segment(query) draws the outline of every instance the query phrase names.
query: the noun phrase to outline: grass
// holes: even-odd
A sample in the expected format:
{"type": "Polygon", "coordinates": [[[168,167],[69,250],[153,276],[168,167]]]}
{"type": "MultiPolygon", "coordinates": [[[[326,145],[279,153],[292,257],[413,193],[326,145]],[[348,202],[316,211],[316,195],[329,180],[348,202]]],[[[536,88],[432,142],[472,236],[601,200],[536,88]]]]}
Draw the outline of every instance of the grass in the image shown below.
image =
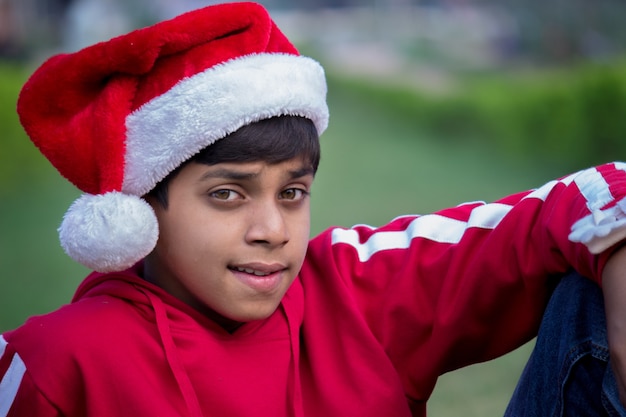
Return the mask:
{"type": "MultiPolygon", "coordinates": [[[[491,200],[510,193],[539,185],[557,175],[563,174],[557,165],[541,164],[520,158],[502,157],[494,151],[469,140],[434,138],[416,131],[414,125],[384,111],[381,107],[351,95],[332,84],[329,96],[332,117],[329,130],[322,138],[322,159],[312,198],[313,232],[318,232],[331,225],[349,226],[358,223],[379,225],[398,215],[410,213],[424,213],[470,200],[491,200]]],[[[27,160],[36,162],[38,175],[30,175],[28,170],[16,168],[0,187],[0,332],[19,325],[27,316],[47,312],[70,300],[73,291],[87,271],[69,260],[59,247],[56,230],[63,214],[78,192],[68,184],[30,147],[23,151],[27,160]]],[[[430,404],[431,415],[442,417],[459,415],[484,417],[501,415],[528,352],[526,347],[501,359],[485,364],[474,366],[443,376],[430,404]]]]}

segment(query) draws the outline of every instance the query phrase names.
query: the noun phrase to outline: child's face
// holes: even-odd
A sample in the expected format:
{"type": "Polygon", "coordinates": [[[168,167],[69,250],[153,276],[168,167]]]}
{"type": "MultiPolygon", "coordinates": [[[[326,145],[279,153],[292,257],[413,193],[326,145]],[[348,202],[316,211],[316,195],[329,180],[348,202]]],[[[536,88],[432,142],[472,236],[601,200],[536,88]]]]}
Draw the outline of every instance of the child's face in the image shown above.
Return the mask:
{"type": "Polygon", "coordinates": [[[298,158],[272,165],[263,162],[204,164],[189,163],[169,182],[167,210],[157,202],[151,201],[159,222],[160,234],[155,250],[146,258],[145,277],[200,311],[210,309],[229,319],[242,322],[266,318],[274,311],[301,268],[309,240],[310,216],[309,191],[313,181],[313,172],[298,158]]]}

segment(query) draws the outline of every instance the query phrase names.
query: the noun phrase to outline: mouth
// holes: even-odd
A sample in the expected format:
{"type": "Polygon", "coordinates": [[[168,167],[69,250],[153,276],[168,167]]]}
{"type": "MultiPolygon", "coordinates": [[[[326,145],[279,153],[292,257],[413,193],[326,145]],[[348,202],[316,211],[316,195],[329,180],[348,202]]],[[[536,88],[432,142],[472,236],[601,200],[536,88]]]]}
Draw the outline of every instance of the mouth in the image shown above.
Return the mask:
{"type": "Polygon", "coordinates": [[[230,269],[236,271],[254,275],[260,277],[270,276],[271,272],[266,272],[252,269],[252,268],[235,267],[231,267],[230,269]]]}
{"type": "Polygon", "coordinates": [[[252,263],[254,264],[236,265],[229,266],[228,268],[239,281],[257,292],[264,293],[269,293],[274,291],[279,288],[283,280],[284,273],[287,269],[284,265],[278,264],[270,264],[252,263]]]}

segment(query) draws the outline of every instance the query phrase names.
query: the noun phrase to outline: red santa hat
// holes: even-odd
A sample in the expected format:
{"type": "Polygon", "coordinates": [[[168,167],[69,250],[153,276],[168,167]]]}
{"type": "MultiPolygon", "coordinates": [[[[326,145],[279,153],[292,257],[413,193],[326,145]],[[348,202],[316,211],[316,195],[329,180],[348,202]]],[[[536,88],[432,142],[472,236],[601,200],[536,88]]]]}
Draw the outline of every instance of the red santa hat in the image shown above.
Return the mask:
{"type": "Polygon", "coordinates": [[[54,56],[42,65],[24,85],[18,101],[18,114],[29,137],[61,174],[85,193],[68,210],[59,229],[61,244],[70,257],[90,268],[102,272],[122,270],[131,266],[152,251],[158,238],[158,224],[152,208],[141,198],[173,170],[200,150],[249,123],[279,115],[299,115],[313,120],[320,136],[327,126],[326,83],[323,70],[317,62],[301,55],[277,27],[263,7],[254,3],[233,3],[206,7],[84,49],[75,53],[54,56]]]}

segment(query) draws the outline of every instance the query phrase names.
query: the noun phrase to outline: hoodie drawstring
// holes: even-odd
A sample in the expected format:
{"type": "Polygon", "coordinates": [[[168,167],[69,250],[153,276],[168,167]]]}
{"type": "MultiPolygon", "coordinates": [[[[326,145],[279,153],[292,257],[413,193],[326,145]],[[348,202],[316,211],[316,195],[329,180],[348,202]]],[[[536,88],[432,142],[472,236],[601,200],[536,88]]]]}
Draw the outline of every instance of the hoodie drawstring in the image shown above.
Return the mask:
{"type": "Polygon", "coordinates": [[[287,389],[287,401],[292,407],[293,417],[304,417],[302,390],[301,381],[299,371],[300,347],[300,330],[304,313],[304,295],[302,286],[299,281],[295,281],[292,286],[283,299],[282,305],[288,322],[291,350],[291,357],[287,389]]]}
{"type": "Polygon", "coordinates": [[[138,288],[146,295],[154,309],[157,328],[164,348],[167,361],[174,375],[188,410],[190,417],[203,417],[199,402],[190,380],[183,366],[171,333],[166,310],[163,301],[157,296],[148,291],[138,288]]]}

